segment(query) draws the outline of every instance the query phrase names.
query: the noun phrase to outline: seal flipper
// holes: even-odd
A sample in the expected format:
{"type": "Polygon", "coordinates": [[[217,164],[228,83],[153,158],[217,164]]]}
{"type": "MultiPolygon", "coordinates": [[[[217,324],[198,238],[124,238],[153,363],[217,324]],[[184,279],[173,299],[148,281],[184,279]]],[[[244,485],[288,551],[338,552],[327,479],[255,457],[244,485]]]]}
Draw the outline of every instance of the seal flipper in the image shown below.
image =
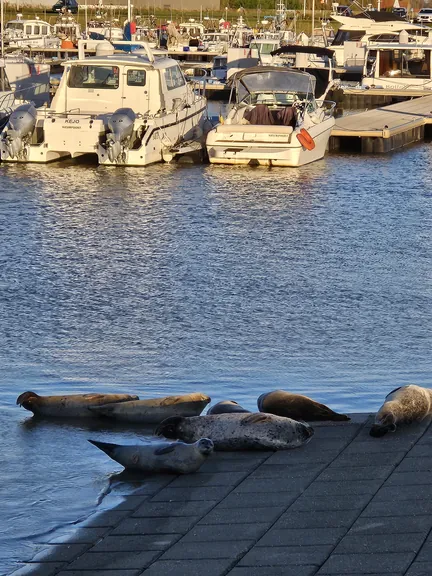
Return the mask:
{"type": "Polygon", "coordinates": [[[101,442],[88,439],[89,442],[98,448],[112,458],[115,450],[118,446],[116,444],[108,443],[101,442]]]}
{"type": "Polygon", "coordinates": [[[397,427],[393,424],[389,425],[380,425],[374,424],[376,425],[373,425],[370,431],[370,436],[375,437],[380,437],[384,436],[387,432],[392,431],[390,432],[395,432],[396,428],[397,427]]]}

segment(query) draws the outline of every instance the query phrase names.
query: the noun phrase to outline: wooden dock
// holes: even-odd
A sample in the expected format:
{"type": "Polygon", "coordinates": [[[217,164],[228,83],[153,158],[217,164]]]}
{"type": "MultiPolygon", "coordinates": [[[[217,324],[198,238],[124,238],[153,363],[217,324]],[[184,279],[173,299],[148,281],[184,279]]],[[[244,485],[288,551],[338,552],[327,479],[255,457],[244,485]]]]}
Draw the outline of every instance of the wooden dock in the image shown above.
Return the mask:
{"type": "Polygon", "coordinates": [[[423,139],[425,134],[425,128],[432,123],[432,95],[430,95],[383,107],[338,118],[332,132],[328,148],[333,151],[354,151],[364,153],[386,153],[423,139]]]}

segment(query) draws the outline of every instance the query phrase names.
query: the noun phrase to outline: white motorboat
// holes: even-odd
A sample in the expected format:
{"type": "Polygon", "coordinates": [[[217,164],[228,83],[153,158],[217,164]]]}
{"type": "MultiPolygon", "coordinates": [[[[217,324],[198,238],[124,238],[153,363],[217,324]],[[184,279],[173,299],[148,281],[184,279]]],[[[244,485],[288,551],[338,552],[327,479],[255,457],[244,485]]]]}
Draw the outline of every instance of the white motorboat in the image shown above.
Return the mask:
{"type": "Polygon", "coordinates": [[[262,67],[251,68],[238,72],[233,78],[233,88],[231,92],[230,104],[235,90],[236,98],[226,118],[207,135],[207,151],[211,163],[298,167],[322,158],[325,154],[332,129],[334,125],[333,110],[335,103],[314,100],[315,78],[307,73],[284,67],[262,67]]]}
{"type": "MultiPolygon", "coordinates": [[[[164,160],[169,160],[178,155],[202,149],[207,122],[205,98],[194,93],[192,87],[188,85],[177,62],[169,58],[156,59],[146,44],[146,53],[114,54],[111,45],[111,52],[101,54],[97,49],[97,56],[68,61],[64,65],[65,69],[58,89],[49,108],[37,111],[20,106],[18,114],[12,114],[9,123],[1,133],[0,151],[2,160],[16,162],[39,162],[44,163],[68,157],[76,158],[86,154],[96,154],[99,163],[126,166],[143,166],[164,160]]],[[[80,40],[79,51],[84,43],[80,40]]]]}
{"type": "Polygon", "coordinates": [[[361,86],[365,88],[377,88],[395,91],[420,91],[432,90],[432,72],[431,68],[432,44],[399,43],[399,44],[382,44],[369,47],[366,60],[361,86]]]}
{"type": "Polygon", "coordinates": [[[4,35],[4,42],[6,46],[17,48],[55,48],[60,47],[61,40],[56,35],[54,29],[49,23],[38,18],[32,19],[23,19],[22,14],[18,14],[16,19],[7,22],[5,26],[4,35]]]}
{"type": "Polygon", "coordinates": [[[341,24],[330,47],[335,51],[336,62],[338,66],[342,66],[349,71],[362,71],[365,60],[365,50],[368,45],[378,43],[399,43],[399,33],[406,30],[410,41],[419,42],[426,40],[430,32],[430,28],[417,24],[413,24],[395,14],[387,12],[371,11],[366,11],[355,16],[347,16],[331,15],[334,20],[341,24]]]}

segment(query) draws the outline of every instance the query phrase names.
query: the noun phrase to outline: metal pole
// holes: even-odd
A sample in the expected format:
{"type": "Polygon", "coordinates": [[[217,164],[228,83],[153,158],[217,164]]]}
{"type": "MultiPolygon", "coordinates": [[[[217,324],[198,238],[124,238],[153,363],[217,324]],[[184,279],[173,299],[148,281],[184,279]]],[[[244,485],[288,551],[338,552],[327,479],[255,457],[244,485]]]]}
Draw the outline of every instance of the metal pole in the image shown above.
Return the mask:
{"type": "Polygon", "coordinates": [[[305,20],[306,14],[306,0],[303,0],[303,17],[305,20]]]}
{"type": "Polygon", "coordinates": [[[314,35],[314,28],[315,10],[315,0],[312,0],[312,27],[311,42],[313,45],[314,35]]]}
{"type": "Polygon", "coordinates": [[[87,0],[85,0],[85,32],[86,36],[85,37],[87,38],[88,23],[87,10],[87,0]]]}

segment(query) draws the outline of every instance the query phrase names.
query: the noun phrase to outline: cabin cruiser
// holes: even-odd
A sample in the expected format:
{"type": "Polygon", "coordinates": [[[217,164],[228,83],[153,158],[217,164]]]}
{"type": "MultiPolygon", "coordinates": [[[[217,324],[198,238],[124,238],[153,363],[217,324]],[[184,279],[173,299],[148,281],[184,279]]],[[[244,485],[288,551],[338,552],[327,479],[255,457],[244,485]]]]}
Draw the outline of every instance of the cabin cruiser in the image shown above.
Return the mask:
{"type": "Polygon", "coordinates": [[[365,60],[365,52],[366,46],[372,43],[382,43],[399,42],[399,33],[405,30],[408,34],[409,41],[420,42],[427,39],[430,29],[418,24],[412,24],[395,14],[376,11],[366,11],[355,16],[348,16],[332,15],[333,20],[341,24],[330,47],[335,51],[336,64],[343,67],[349,71],[362,71],[365,60]]]}
{"type": "Polygon", "coordinates": [[[4,35],[4,42],[6,46],[13,48],[55,48],[60,47],[60,40],[55,34],[54,28],[47,22],[38,18],[32,19],[23,19],[21,14],[18,14],[16,19],[7,22],[5,26],[4,35]]]}
{"type": "Polygon", "coordinates": [[[318,46],[286,45],[279,48],[271,53],[274,59],[271,64],[281,65],[307,72],[316,78],[314,98],[321,99],[325,99],[326,94],[335,86],[334,71],[334,51],[328,48],[318,46]]]}
{"type": "Polygon", "coordinates": [[[233,79],[230,101],[233,105],[225,119],[207,134],[207,151],[211,163],[298,167],[322,158],[325,153],[334,123],[333,110],[335,103],[314,100],[315,78],[307,73],[284,67],[259,66],[236,73],[233,79]],[[233,103],[234,89],[236,95],[233,103]]]}
{"type": "Polygon", "coordinates": [[[276,50],[280,47],[280,40],[279,36],[276,38],[255,38],[251,41],[250,46],[250,56],[253,58],[258,58],[259,62],[263,65],[268,65],[272,63],[272,52],[276,50]]]}
{"type": "Polygon", "coordinates": [[[79,41],[80,58],[63,63],[64,73],[50,107],[42,110],[22,106],[11,116],[8,124],[0,135],[0,152],[2,160],[16,162],[22,161],[46,163],[68,157],[76,158],[86,154],[96,154],[100,164],[130,166],[143,166],[164,160],[168,161],[178,155],[202,149],[207,120],[205,98],[194,93],[192,87],[188,85],[177,62],[169,58],[156,59],[148,46],[141,42],[144,50],[126,54],[114,54],[104,46],[96,49],[96,57],[83,58],[83,41],[79,41]]]}
{"type": "Polygon", "coordinates": [[[369,47],[361,87],[368,88],[390,89],[394,91],[419,91],[432,90],[432,73],[431,68],[432,44],[401,43],[396,45],[392,44],[383,44],[369,47]]]}

